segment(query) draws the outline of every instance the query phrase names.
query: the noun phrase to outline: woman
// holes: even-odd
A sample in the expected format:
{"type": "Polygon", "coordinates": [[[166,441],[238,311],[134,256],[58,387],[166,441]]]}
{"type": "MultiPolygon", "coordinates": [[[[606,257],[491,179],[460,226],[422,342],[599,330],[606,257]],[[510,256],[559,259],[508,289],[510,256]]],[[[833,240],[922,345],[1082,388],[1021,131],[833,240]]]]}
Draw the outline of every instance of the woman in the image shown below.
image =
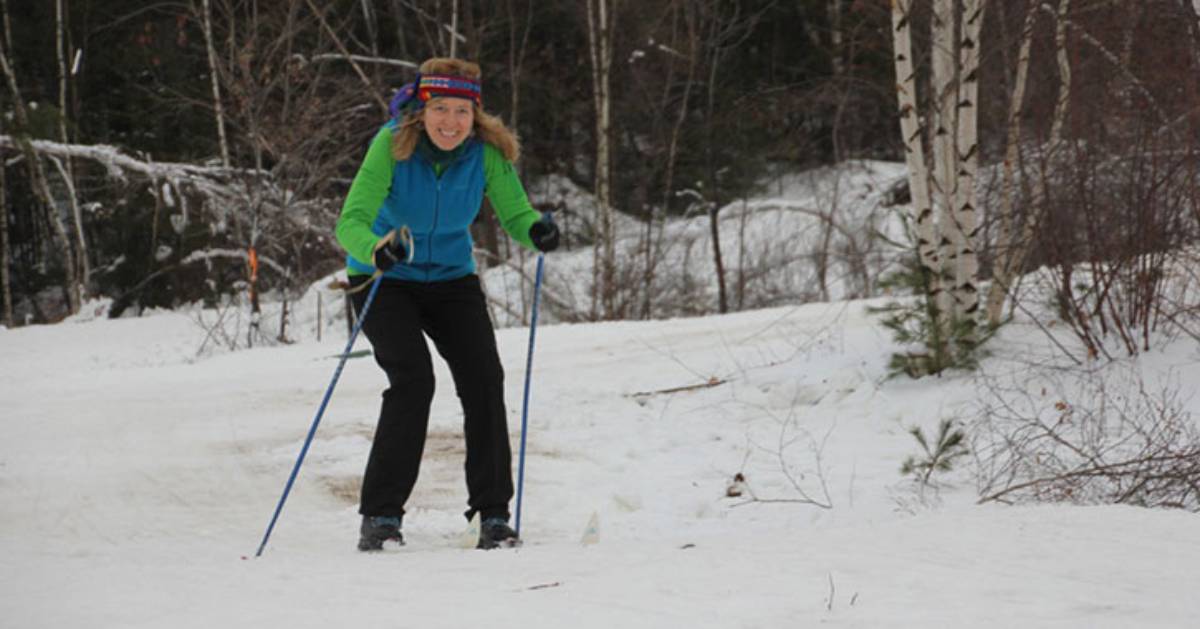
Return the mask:
{"type": "MultiPolygon", "coordinates": [[[[363,479],[359,551],[380,550],[386,540],[403,543],[401,528],[404,506],[417,479],[434,389],[434,373],[424,336],[428,336],[450,368],[463,409],[466,443],[467,519],[481,515],[479,549],[517,544],[517,535],[508,524],[508,504],[513,494],[510,450],[503,393],[503,375],[492,326],[474,264],[470,229],[486,193],[505,231],[523,245],[548,253],[558,247],[559,233],[549,214],[542,215],[531,207],[513,166],[519,155],[519,142],[500,120],[481,108],[480,69],[476,64],[457,59],[435,58],[422,63],[417,80],[401,89],[392,103],[393,118],[374,137],[345,201],[336,229],[336,238],[346,250],[350,283],[359,288],[379,272],[382,282],[362,326],[389,381],[363,479]]],[[[367,290],[352,295],[356,311],[362,312],[367,290]]]]}

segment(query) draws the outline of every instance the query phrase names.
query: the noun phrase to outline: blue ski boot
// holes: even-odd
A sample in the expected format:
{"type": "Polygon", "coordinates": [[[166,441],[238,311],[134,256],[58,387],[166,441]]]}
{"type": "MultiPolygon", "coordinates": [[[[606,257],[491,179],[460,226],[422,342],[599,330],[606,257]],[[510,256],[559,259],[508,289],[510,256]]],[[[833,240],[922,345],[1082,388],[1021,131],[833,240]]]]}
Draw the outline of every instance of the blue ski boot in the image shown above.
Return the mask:
{"type": "Polygon", "coordinates": [[[515,547],[520,545],[520,540],[516,532],[509,526],[506,518],[498,517],[491,517],[483,520],[480,526],[480,535],[477,548],[487,550],[502,547],[515,547]]]}
{"type": "Polygon", "coordinates": [[[404,542],[400,529],[402,518],[394,516],[364,516],[360,529],[360,538],[358,544],[358,551],[378,551],[383,549],[384,542],[393,541],[403,546],[404,542]]]}

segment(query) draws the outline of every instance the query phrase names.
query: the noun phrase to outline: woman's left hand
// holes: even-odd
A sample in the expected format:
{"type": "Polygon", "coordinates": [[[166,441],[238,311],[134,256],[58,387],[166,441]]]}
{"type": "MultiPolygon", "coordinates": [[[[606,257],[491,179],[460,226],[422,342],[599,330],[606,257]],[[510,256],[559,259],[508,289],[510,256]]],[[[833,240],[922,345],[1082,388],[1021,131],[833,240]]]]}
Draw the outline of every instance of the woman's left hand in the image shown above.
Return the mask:
{"type": "Polygon", "coordinates": [[[531,225],[529,232],[530,239],[536,248],[543,253],[552,251],[558,248],[560,241],[560,232],[554,221],[551,213],[547,212],[542,214],[542,216],[540,220],[531,225]]]}

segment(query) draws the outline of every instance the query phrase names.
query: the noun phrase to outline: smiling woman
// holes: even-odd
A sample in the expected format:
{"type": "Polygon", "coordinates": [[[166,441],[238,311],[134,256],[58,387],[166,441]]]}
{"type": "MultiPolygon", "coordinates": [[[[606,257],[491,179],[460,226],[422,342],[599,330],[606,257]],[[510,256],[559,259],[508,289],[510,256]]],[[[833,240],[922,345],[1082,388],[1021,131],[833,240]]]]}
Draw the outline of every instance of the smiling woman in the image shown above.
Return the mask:
{"type": "MultiPolygon", "coordinates": [[[[507,161],[514,163],[520,158],[520,146],[516,137],[499,118],[484,111],[482,104],[481,74],[478,64],[460,59],[434,58],[423,62],[416,80],[398,90],[391,104],[392,117],[399,123],[392,146],[393,157],[398,160],[407,160],[417,148],[427,128],[427,112],[440,106],[440,102],[449,99],[470,105],[472,118],[469,126],[471,134],[498,150],[507,161]]],[[[426,136],[431,138],[436,134],[430,133],[426,136]]]]}
{"type": "Polygon", "coordinates": [[[471,131],[474,120],[474,109],[471,100],[452,97],[437,98],[425,108],[423,119],[425,131],[436,146],[444,151],[451,151],[458,147],[471,131]]]}
{"type": "MultiPolygon", "coordinates": [[[[360,287],[373,278],[380,278],[375,300],[362,326],[389,381],[364,476],[359,511],[363,517],[358,548],[364,551],[381,550],[385,542],[400,542],[404,508],[418,477],[434,390],[434,376],[426,335],[449,365],[464,414],[468,500],[467,519],[481,515],[479,548],[516,543],[516,532],[507,525],[513,488],[501,364],[484,296],[475,269],[470,230],[486,193],[505,230],[519,243],[546,253],[558,247],[558,231],[550,216],[532,209],[513,165],[519,153],[518,141],[499,119],[483,111],[479,66],[462,60],[434,58],[423,63],[416,81],[401,88],[392,102],[392,118],[378,131],[352,184],[335,231],[338,241],[346,249],[350,284],[360,287]]],[[[356,291],[352,296],[357,313],[365,313],[366,291],[356,291]]]]}

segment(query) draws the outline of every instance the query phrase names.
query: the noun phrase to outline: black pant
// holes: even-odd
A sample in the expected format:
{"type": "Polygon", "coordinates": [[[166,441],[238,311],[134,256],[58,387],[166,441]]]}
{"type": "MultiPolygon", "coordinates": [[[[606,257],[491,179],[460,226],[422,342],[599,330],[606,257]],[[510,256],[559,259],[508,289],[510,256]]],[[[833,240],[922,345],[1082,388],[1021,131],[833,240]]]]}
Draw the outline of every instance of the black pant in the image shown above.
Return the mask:
{"type": "MultiPolygon", "coordinates": [[[[513,495],[510,448],[503,395],[503,373],[496,347],[494,332],[478,277],[473,275],[454,280],[428,283],[383,279],[362,327],[373,347],[376,361],[389,378],[389,388],[384,392],[381,410],[363,481],[359,513],[372,516],[400,516],[416,482],[425,441],[435,383],[432,363],[424,335],[428,335],[450,368],[463,409],[466,444],[466,480],[468,491],[468,520],[478,511],[484,517],[509,517],[508,504],[513,495]]],[[[370,287],[366,287],[352,296],[356,312],[361,312],[370,287]]],[[[351,284],[362,284],[367,278],[353,278],[351,284]]]]}

